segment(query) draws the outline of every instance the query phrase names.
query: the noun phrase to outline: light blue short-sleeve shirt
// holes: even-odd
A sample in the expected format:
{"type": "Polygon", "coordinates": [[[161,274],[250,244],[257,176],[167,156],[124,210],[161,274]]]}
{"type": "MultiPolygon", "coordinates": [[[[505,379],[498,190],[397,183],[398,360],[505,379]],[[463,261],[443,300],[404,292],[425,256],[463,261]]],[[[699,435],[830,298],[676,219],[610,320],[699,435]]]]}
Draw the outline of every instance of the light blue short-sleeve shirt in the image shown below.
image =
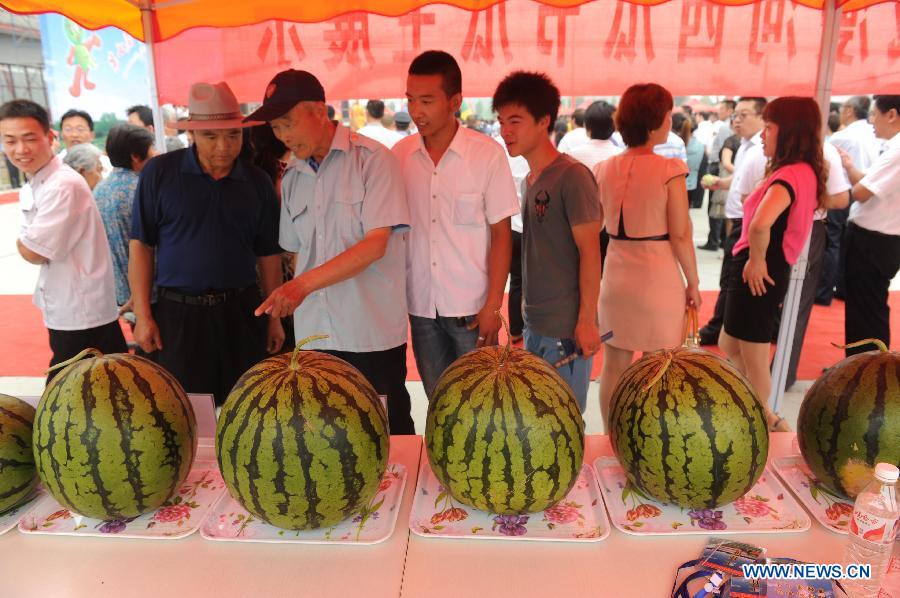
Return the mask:
{"type": "Polygon", "coordinates": [[[330,337],[305,346],[311,349],[356,352],[370,352],[392,349],[407,342],[406,247],[410,218],[398,161],[385,147],[373,140],[354,133],[342,125],[337,126],[330,150],[316,172],[306,161],[296,160],[289,166],[282,180],[282,199],[279,240],[282,248],[297,253],[296,276],[300,275],[331,260],[363,239],[366,233],[374,229],[388,227],[393,230],[384,256],[354,277],[313,293],[293,312],[296,339],[323,334],[330,337]]]}

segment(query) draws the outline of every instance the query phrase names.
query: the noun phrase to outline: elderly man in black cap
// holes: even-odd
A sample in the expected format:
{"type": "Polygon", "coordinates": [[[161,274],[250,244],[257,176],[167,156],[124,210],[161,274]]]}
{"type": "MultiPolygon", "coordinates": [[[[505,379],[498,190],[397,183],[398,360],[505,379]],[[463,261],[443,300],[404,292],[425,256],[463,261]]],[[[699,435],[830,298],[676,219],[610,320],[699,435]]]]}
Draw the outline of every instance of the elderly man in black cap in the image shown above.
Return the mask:
{"type": "Polygon", "coordinates": [[[390,426],[393,434],[414,434],[414,427],[410,412],[410,398],[405,386],[407,329],[406,278],[406,248],[409,213],[397,159],[379,142],[353,132],[328,118],[324,91],[318,80],[306,71],[288,70],[277,74],[267,87],[262,107],[247,118],[269,122],[274,133],[296,157],[283,176],[279,242],[285,250],[297,252],[296,278],[278,288],[256,310],[257,315],[267,314],[276,318],[293,314],[296,339],[324,333],[329,336],[306,346],[333,354],[357,367],[381,395],[387,395],[390,426]]]}
{"type": "Polygon", "coordinates": [[[142,170],[135,195],[128,274],[137,320],[133,336],[145,352],[158,351],[158,362],[173,374],[188,392],[213,394],[217,404],[222,404],[239,376],[268,353],[278,353],[285,338],[279,317],[271,317],[263,324],[253,313],[261,298],[257,277],[258,268],[265,296],[281,282],[281,250],[277,242],[278,202],[272,183],[264,171],[239,159],[244,136],[242,129],[259,123],[244,122],[237,100],[226,83],[198,83],[191,86],[189,119],[178,123],[178,128],[193,130],[194,146],[164,154],[149,161],[142,170]],[[152,307],[150,297],[154,274],[159,297],[152,307]]]}

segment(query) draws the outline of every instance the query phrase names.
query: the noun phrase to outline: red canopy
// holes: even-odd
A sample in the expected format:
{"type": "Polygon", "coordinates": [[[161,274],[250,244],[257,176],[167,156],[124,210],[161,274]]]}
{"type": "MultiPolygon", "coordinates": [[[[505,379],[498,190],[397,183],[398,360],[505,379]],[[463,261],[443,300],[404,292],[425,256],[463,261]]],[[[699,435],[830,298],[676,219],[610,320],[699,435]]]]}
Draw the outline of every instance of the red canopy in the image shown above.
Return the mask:
{"type": "MultiPolygon", "coordinates": [[[[231,27],[259,23],[273,19],[288,19],[293,22],[316,23],[354,12],[359,12],[396,17],[430,5],[444,4],[470,11],[479,11],[497,4],[500,0],[365,0],[331,0],[327,1],[267,0],[256,2],[244,0],[0,0],[0,5],[8,10],[22,14],[38,14],[52,12],[62,14],[91,30],[112,25],[144,41],[141,7],[153,12],[155,40],[165,40],[193,27],[231,27]]],[[[890,0],[836,0],[848,12],[890,0]]],[[[546,7],[566,8],[582,5],[591,0],[541,0],[546,7]]],[[[760,0],[713,0],[720,5],[748,5],[760,0]]],[[[826,5],[825,0],[797,0],[798,4],[821,9],[826,5]]],[[[628,0],[631,4],[648,6],[662,4],[669,0],[628,0]]]]}
{"type": "MultiPolygon", "coordinates": [[[[445,49],[456,56],[463,68],[466,96],[489,96],[502,76],[515,68],[548,71],[566,95],[617,95],[635,81],[657,81],[677,94],[814,95],[821,56],[825,0],[505,0],[452,0],[442,5],[423,0],[333,0],[329,2],[285,0],[250,2],[243,0],[0,0],[0,5],[17,12],[60,12],[90,28],[111,24],[143,39],[139,2],[145,2],[155,39],[154,54],[160,100],[183,105],[191,82],[227,80],[242,101],[259,101],[267,81],[276,71],[293,66],[316,73],[331,99],[403,96],[406,67],[413,56],[425,49],[445,49]],[[267,20],[277,16],[290,16],[290,21],[267,20]]],[[[900,93],[900,3],[871,0],[835,0],[841,6],[832,93],[900,93]]]]}
{"type": "MultiPolygon", "coordinates": [[[[463,68],[465,95],[490,96],[501,77],[516,68],[549,72],[565,95],[619,95],[634,81],[656,81],[677,94],[814,95],[820,58],[823,12],[784,0],[765,0],[741,6],[729,6],[704,0],[675,0],[654,6],[601,0],[563,9],[525,0],[509,0],[476,13],[445,5],[428,6],[397,18],[355,13],[311,25],[276,21],[230,29],[196,28],[159,44],[156,53],[160,98],[165,102],[184,103],[191,82],[227,80],[242,101],[260,101],[268,79],[282,68],[308,69],[321,79],[330,98],[403,97],[408,62],[424,49],[442,49],[453,53],[463,68]]],[[[900,26],[900,4],[892,2],[845,14],[841,19],[833,87],[835,95],[867,92],[900,93],[898,30],[900,26]]]]}

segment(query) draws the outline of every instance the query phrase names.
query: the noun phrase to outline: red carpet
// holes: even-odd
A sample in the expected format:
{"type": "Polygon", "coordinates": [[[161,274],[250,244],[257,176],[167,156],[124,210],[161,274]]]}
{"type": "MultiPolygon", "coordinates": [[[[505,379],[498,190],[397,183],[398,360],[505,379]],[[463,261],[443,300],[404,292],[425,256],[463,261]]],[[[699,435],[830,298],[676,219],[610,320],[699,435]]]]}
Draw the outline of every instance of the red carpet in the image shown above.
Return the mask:
{"type": "MultiPolygon", "coordinates": [[[[0,322],[2,322],[5,342],[0,350],[0,376],[43,376],[50,359],[47,333],[38,310],[32,303],[30,296],[11,295],[0,297],[0,322]]],[[[836,301],[829,307],[814,306],[799,366],[798,379],[811,380],[820,376],[822,368],[832,365],[842,357],[843,352],[831,346],[830,342],[843,342],[843,328],[844,306],[842,302],[836,301]]],[[[900,292],[892,292],[890,297],[892,331],[900,331],[900,292]]],[[[702,292],[703,302],[700,312],[701,325],[709,319],[713,309],[716,295],[715,291],[702,292]]],[[[408,354],[409,380],[420,380],[410,348],[408,354]]],[[[594,359],[594,376],[599,375],[601,357],[594,359]]],[[[130,338],[130,332],[126,328],[126,337],[130,338]]]]}
{"type": "MultiPolygon", "coordinates": [[[[2,323],[5,343],[0,351],[0,376],[44,376],[51,357],[47,331],[44,326],[40,311],[33,305],[31,296],[19,295],[0,295],[0,323],[2,323]]],[[[123,326],[127,339],[131,338],[130,330],[123,326]]]]}

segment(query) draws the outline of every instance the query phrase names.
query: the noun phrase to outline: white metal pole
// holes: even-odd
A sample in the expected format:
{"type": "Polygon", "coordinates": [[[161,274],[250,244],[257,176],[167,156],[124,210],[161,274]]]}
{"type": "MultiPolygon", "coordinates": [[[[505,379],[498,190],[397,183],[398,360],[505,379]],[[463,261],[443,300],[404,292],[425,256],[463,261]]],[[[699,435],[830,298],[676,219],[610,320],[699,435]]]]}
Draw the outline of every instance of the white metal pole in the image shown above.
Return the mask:
{"type": "Polygon", "coordinates": [[[144,38],[148,59],[149,79],[151,98],[151,107],[153,115],[154,127],[157,152],[162,153],[166,152],[165,137],[165,125],[159,101],[154,51],[155,45],[153,22],[153,11],[152,0],[147,0],[141,4],[141,10],[144,38]]]}
{"type": "MultiPolygon", "coordinates": [[[[782,317],[772,369],[772,386],[768,401],[772,411],[779,412],[782,404],[796,326],[803,284],[807,272],[810,241],[808,237],[800,257],[792,269],[788,290],[783,304],[782,317]]],[[[820,107],[823,130],[827,125],[833,75],[839,30],[839,24],[841,9],[836,4],[836,0],[825,0],[823,11],[823,25],[820,48],[820,58],[816,82],[816,100],[820,107]]]]}

